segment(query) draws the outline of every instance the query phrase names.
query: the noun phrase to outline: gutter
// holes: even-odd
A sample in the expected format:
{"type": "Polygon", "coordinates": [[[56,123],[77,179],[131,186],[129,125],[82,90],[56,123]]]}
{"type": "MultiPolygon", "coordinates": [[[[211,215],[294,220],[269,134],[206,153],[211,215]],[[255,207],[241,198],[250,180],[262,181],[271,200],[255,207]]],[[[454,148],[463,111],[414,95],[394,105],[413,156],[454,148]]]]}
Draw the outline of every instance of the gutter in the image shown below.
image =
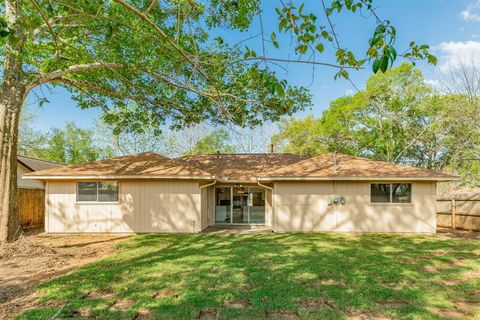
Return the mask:
{"type": "Polygon", "coordinates": [[[329,176],[325,177],[317,177],[313,176],[309,177],[279,176],[274,176],[270,177],[262,177],[257,179],[257,181],[435,181],[439,182],[444,181],[456,181],[461,179],[458,177],[410,177],[406,176],[402,177],[385,177],[381,176],[371,177],[348,176],[342,177],[329,176]]]}
{"type": "Polygon", "coordinates": [[[52,175],[46,176],[24,174],[21,179],[38,180],[111,180],[132,179],[136,179],[140,180],[147,179],[168,179],[175,180],[179,179],[184,180],[210,180],[215,179],[215,176],[177,176],[155,175],[100,175],[78,176],[73,175],[69,176],[56,176],[52,175]]]}
{"type": "Polygon", "coordinates": [[[261,184],[260,179],[257,179],[257,184],[261,187],[265,188],[273,192],[274,189],[273,188],[266,185],[261,184]]]}
{"type": "Polygon", "coordinates": [[[213,182],[202,186],[200,186],[200,190],[204,188],[212,186],[216,184],[217,182],[216,178],[213,182]]]}

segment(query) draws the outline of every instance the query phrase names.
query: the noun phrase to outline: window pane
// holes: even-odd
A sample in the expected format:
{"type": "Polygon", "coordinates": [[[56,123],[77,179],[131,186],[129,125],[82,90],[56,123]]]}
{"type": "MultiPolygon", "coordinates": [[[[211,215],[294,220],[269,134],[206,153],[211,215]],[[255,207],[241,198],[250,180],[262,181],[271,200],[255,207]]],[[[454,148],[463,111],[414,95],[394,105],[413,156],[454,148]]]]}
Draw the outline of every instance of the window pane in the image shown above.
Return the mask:
{"type": "Polygon", "coordinates": [[[118,201],[118,184],[115,180],[110,182],[98,182],[98,201],[101,202],[114,202],[118,201]]]}
{"type": "Polygon", "coordinates": [[[392,187],[392,202],[395,203],[410,203],[411,201],[411,184],[393,184],[392,187]]]}
{"type": "Polygon", "coordinates": [[[389,203],[390,201],[390,184],[371,184],[371,202],[374,203],[389,203]]]}
{"type": "Polygon", "coordinates": [[[78,182],[77,185],[77,201],[97,201],[97,183],[95,182],[78,182]]]}
{"type": "Polygon", "coordinates": [[[231,187],[216,187],[215,190],[216,201],[215,212],[215,223],[230,223],[231,207],[230,209],[231,203],[231,187]]]}

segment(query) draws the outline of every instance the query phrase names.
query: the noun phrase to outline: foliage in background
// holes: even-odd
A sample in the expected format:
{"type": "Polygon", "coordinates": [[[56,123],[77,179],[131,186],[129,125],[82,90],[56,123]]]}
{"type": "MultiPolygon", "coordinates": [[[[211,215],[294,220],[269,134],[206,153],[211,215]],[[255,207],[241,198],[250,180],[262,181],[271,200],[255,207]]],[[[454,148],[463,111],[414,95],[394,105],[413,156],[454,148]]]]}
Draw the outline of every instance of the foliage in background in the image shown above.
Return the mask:
{"type": "Polygon", "coordinates": [[[223,128],[218,128],[213,131],[198,141],[196,143],[193,148],[189,149],[184,155],[207,154],[213,154],[218,152],[225,153],[234,153],[235,149],[233,145],[231,145],[230,136],[227,130],[223,128]]]}
{"type": "Polygon", "coordinates": [[[280,132],[271,140],[284,146],[284,151],[312,156],[328,151],[334,151],[376,159],[409,164],[462,175],[462,184],[472,186],[480,186],[480,111],[478,99],[461,93],[449,94],[441,93],[429,86],[420,71],[409,64],[403,64],[382,74],[377,74],[368,79],[365,89],[353,95],[339,98],[332,102],[329,108],[317,119],[312,116],[301,119],[284,120],[280,126],[280,132]]]}

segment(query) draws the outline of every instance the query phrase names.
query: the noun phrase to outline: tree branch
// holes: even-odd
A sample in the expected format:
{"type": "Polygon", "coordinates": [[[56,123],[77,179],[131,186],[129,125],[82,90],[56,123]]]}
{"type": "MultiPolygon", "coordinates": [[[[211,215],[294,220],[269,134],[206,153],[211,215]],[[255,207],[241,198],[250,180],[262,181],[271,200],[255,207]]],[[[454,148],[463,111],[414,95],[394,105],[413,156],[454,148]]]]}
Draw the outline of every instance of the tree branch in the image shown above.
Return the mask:
{"type": "Polygon", "coordinates": [[[167,34],[154,23],[149,17],[139,10],[133,6],[123,0],[113,0],[139,17],[147,23],[171,46],[195,69],[203,78],[209,82],[213,82],[209,78],[201,69],[197,68],[197,63],[190,58],[188,54],[173,41],[169,38],[167,34]]]}
{"type": "Polygon", "coordinates": [[[86,64],[74,65],[69,67],[64,70],[60,70],[54,71],[41,77],[33,82],[27,86],[27,92],[38,86],[52,81],[70,74],[81,72],[90,71],[100,69],[112,69],[116,68],[116,69],[125,67],[125,65],[116,63],[101,63],[97,62],[97,63],[86,64]]]}
{"type": "Polygon", "coordinates": [[[147,15],[152,11],[156,4],[157,4],[158,0],[152,0],[150,4],[146,10],[145,10],[144,14],[147,15]]]}
{"type": "MultiPolygon", "coordinates": [[[[92,91],[99,93],[103,95],[136,101],[142,101],[146,103],[150,104],[158,108],[165,109],[166,106],[155,101],[147,98],[144,96],[132,95],[119,92],[109,88],[105,88],[88,83],[89,82],[75,80],[66,78],[58,78],[53,82],[57,82],[72,86],[78,89],[84,89],[92,91]]],[[[172,108],[182,114],[185,112],[175,107],[173,104],[169,104],[168,108],[172,108]]]]}
{"type": "Polygon", "coordinates": [[[319,65],[326,66],[339,69],[349,69],[360,70],[364,68],[362,67],[346,66],[336,65],[334,64],[321,62],[304,60],[286,59],[280,58],[258,57],[251,57],[247,58],[234,61],[233,63],[237,63],[245,61],[252,61],[256,60],[263,61],[272,61],[290,63],[297,63],[306,64],[319,65]]]}

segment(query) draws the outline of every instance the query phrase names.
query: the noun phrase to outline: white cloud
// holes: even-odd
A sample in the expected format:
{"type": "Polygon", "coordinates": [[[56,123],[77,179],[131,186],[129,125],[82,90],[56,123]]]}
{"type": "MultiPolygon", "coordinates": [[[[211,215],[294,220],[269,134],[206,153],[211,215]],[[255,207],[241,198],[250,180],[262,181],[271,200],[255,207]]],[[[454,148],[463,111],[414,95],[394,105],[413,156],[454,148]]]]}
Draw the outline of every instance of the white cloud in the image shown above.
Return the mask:
{"type": "Polygon", "coordinates": [[[442,84],[440,80],[432,79],[425,79],[424,82],[434,88],[439,89],[443,88],[442,84]]]}
{"type": "Polygon", "coordinates": [[[468,21],[475,22],[479,22],[480,20],[480,0],[476,0],[478,1],[472,3],[464,10],[460,12],[460,16],[461,16],[463,20],[468,21]]]}
{"type": "Polygon", "coordinates": [[[345,95],[350,96],[350,95],[354,95],[355,93],[356,92],[352,89],[348,89],[345,91],[345,95]]]}
{"type": "Polygon", "coordinates": [[[440,71],[447,71],[452,68],[455,68],[462,64],[480,64],[480,42],[476,41],[455,42],[451,41],[452,42],[443,42],[433,48],[437,54],[438,58],[439,66],[440,71]]]}

